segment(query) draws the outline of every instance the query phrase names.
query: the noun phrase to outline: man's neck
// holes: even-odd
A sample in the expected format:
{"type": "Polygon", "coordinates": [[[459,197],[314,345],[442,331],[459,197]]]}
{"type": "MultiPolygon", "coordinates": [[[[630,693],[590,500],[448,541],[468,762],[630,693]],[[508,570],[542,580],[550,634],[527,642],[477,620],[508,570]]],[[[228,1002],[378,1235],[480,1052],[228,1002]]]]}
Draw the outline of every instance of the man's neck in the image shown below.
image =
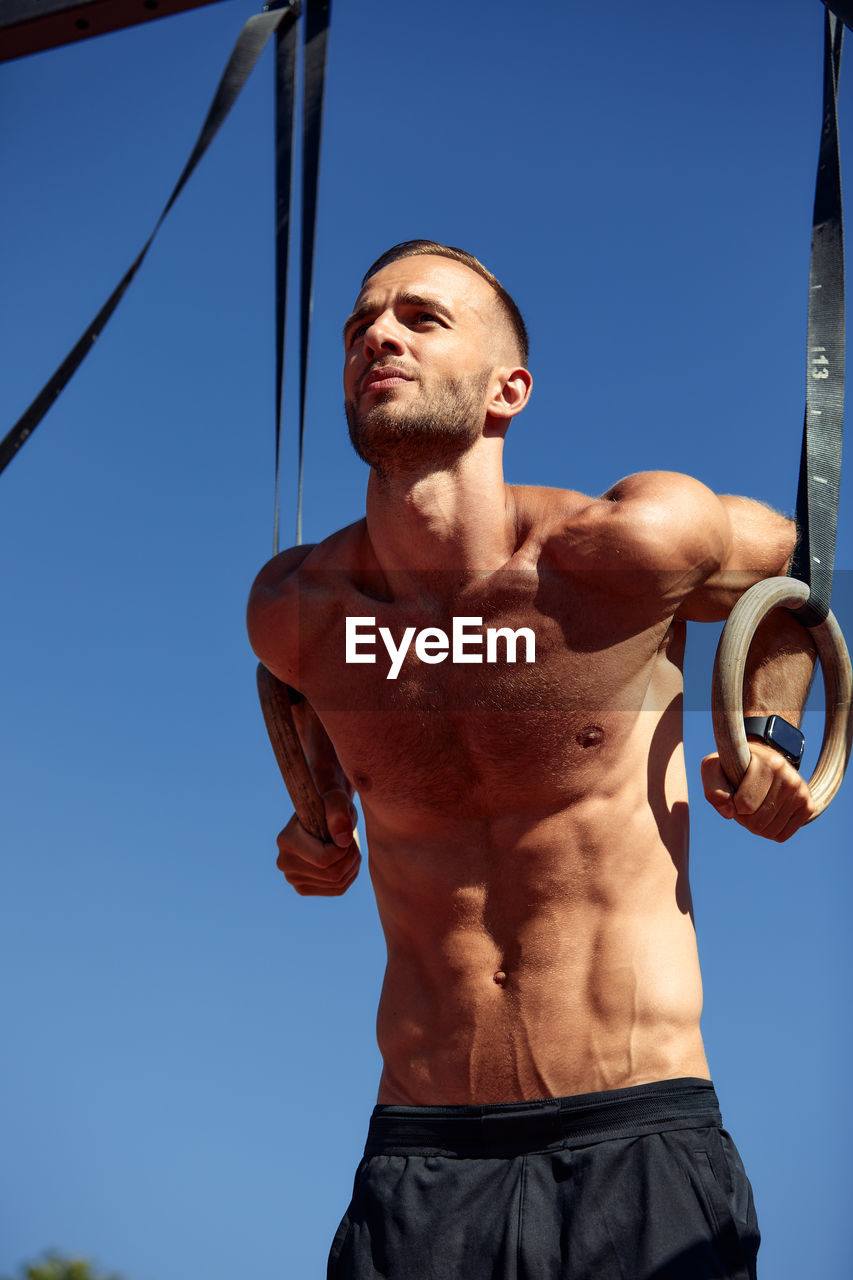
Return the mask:
{"type": "Polygon", "coordinates": [[[410,578],[415,585],[438,573],[491,572],[503,566],[516,550],[516,520],[512,493],[504,481],[499,452],[475,447],[447,469],[379,476],[372,469],[367,490],[367,530],[375,557],[384,572],[393,574],[397,585],[410,578]]]}

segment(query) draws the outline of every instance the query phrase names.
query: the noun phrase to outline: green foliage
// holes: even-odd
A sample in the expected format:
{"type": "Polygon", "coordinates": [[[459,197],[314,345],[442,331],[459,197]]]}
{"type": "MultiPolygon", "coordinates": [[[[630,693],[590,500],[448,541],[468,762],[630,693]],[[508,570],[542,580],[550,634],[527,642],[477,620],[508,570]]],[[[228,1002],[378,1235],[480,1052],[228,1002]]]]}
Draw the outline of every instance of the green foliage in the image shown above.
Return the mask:
{"type": "Polygon", "coordinates": [[[119,1276],[113,1274],[109,1276],[95,1271],[89,1260],[77,1257],[67,1257],[51,1250],[41,1261],[22,1265],[18,1280],[122,1280],[119,1276]]]}

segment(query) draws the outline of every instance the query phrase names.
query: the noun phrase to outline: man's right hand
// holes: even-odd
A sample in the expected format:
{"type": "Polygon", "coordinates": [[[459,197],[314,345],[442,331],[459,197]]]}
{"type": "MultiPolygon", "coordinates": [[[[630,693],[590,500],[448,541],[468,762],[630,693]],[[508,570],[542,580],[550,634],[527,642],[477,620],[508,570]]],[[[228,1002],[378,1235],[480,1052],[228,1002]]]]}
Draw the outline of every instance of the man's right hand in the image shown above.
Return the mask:
{"type": "Polygon", "coordinates": [[[295,814],[277,838],[279,853],[277,865],[289,883],[299,895],[339,896],[346,892],[358,874],[361,858],[356,832],[356,812],[348,796],[342,790],[332,790],[323,796],[327,824],[333,843],[324,843],[307,832],[295,814]]]}

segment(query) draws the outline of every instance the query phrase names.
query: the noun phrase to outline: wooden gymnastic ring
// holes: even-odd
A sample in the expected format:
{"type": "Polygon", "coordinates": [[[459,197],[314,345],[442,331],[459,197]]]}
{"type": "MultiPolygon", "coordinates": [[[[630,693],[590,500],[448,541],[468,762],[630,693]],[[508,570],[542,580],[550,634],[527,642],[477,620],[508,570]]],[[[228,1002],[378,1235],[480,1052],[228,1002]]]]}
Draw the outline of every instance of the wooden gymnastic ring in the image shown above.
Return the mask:
{"type": "Polygon", "coordinates": [[[292,714],[288,688],[262,664],[257,665],[257,686],[265,723],[278,765],[298,818],[303,827],[316,838],[328,843],[331,839],[326,822],[324,802],[318,791],[305,758],[292,714]]]}
{"type": "MultiPolygon", "coordinates": [[[[724,628],[716,653],[712,684],[712,709],[713,729],[722,768],[729,782],[736,787],[744,775],[751,759],[743,721],[743,681],[747,654],[757,627],[768,613],[778,607],[799,608],[809,596],[808,584],[789,577],[774,577],[755,584],[737,602],[724,628]]],[[[851,716],[851,662],[842,632],[831,611],[823,624],[810,629],[822,668],[825,690],[826,719],[819,759],[808,785],[815,805],[814,819],[826,808],[841,784],[850,754],[853,723],[851,716]]]]}

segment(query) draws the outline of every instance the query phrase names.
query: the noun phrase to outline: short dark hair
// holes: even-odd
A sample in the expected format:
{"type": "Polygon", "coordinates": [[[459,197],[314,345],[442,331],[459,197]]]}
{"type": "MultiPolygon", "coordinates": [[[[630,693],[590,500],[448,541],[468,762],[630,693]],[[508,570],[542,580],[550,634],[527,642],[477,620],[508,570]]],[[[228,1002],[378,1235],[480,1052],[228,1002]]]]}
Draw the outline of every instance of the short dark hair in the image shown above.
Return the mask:
{"type": "Polygon", "coordinates": [[[442,256],[462,263],[486,280],[495,293],[518,343],[523,362],[526,367],[529,357],[529,340],[525,322],[515,301],[492,273],[473,255],[462,249],[430,240],[414,239],[398,243],[385,252],[369,267],[362,280],[362,288],[372,276],[389,264],[408,257],[424,255],[442,256]]]}

